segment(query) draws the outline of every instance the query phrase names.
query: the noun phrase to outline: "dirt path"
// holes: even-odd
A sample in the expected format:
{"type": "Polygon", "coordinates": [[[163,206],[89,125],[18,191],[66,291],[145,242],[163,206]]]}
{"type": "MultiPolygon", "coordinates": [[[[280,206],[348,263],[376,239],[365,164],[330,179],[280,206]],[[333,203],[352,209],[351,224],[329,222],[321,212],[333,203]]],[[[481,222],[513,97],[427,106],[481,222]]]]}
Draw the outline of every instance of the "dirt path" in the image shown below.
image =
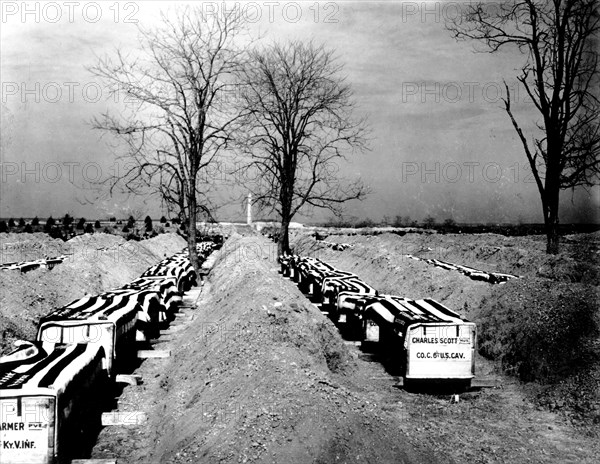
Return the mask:
{"type": "MultiPolygon", "coordinates": [[[[271,245],[260,237],[236,238],[225,246],[195,309],[188,309],[177,321],[175,330],[159,339],[155,349],[170,349],[174,355],[168,359],[147,359],[136,372],[144,379],[143,385],[126,387],[118,402],[118,411],[145,411],[149,418],[146,425],[104,428],[93,451],[93,458],[118,457],[121,462],[135,463],[292,462],[379,462],[586,463],[596,462],[600,448],[594,440],[580,434],[557,415],[534,408],[521,384],[501,376],[502,387],[461,394],[459,404],[451,403],[449,394],[410,393],[401,389],[376,358],[343,341],[330,321],[298,291],[294,284],[280,276],[272,253],[234,254],[233,248],[271,249],[271,245]]],[[[494,365],[483,359],[478,359],[478,375],[494,375],[494,365]]]]}

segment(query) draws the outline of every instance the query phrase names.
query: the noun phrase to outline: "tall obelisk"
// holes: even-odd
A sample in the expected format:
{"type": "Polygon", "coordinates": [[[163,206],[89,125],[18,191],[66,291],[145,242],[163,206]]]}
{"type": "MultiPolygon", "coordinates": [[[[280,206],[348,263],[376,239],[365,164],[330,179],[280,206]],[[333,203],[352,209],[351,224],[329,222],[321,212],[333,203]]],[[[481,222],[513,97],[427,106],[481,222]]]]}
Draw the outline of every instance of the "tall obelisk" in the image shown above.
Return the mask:
{"type": "Polygon", "coordinates": [[[247,205],[247,224],[250,225],[252,224],[252,197],[251,193],[248,194],[247,205]]]}

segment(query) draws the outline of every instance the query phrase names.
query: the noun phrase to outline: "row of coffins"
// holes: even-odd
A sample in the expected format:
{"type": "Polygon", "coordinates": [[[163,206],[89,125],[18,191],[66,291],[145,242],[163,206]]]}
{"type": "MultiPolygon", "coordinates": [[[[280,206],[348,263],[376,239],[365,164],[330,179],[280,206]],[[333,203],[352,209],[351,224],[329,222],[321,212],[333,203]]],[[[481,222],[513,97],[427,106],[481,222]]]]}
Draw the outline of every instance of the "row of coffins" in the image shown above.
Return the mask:
{"type": "Polygon", "coordinates": [[[335,251],[343,251],[349,248],[353,248],[355,246],[354,245],[346,243],[342,243],[326,241],[327,240],[321,240],[319,243],[335,251]]]}
{"type": "Polygon", "coordinates": [[[313,302],[321,304],[321,309],[347,334],[351,334],[365,344],[370,344],[382,351],[407,382],[413,381],[454,380],[468,383],[474,377],[475,365],[476,325],[463,318],[453,310],[430,298],[412,299],[394,295],[383,295],[355,274],[340,270],[316,258],[293,255],[280,256],[281,273],[298,283],[299,288],[311,298],[313,302]]]}
{"type": "Polygon", "coordinates": [[[455,270],[474,280],[483,281],[494,284],[501,284],[506,282],[511,279],[517,279],[521,277],[509,274],[482,271],[470,267],[447,262],[441,260],[421,258],[409,254],[405,257],[419,261],[423,261],[429,264],[448,270],[455,270]]]}
{"type": "Polygon", "coordinates": [[[4,263],[0,264],[0,270],[18,270],[22,272],[27,272],[35,269],[42,268],[52,269],[58,264],[62,263],[67,257],[63,255],[58,257],[45,259],[40,259],[32,261],[14,262],[4,263]]]}
{"type": "MultiPolygon", "coordinates": [[[[182,298],[182,293],[194,285],[197,277],[185,250],[148,269],[137,279],[119,288],[93,296],[86,296],[54,310],[40,319],[35,341],[18,341],[16,350],[0,359],[0,463],[5,464],[69,463],[84,428],[90,428],[90,421],[100,421],[97,406],[108,385],[137,354],[137,342],[159,337],[159,327],[173,319],[182,298]]],[[[200,262],[204,261],[212,251],[221,246],[211,242],[202,242],[197,246],[200,262]]]]}

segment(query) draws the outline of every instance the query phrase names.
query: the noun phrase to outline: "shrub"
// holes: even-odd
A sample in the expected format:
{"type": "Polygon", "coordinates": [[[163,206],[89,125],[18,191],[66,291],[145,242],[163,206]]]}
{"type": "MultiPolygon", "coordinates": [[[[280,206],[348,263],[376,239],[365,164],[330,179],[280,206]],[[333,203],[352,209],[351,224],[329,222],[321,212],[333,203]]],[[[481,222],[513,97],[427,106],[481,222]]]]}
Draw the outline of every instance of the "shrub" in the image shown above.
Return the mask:
{"type": "Polygon", "coordinates": [[[151,232],[152,230],[152,219],[148,216],[147,215],[144,221],[145,223],[145,228],[146,232],[151,232]]]}
{"type": "Polygon", "coordinates": [[[94,233],[94,229],[91,223],[87,223],[85,227],[85,233],[93,234],[94,233]]]}
{"type": "Polygon", "coordinates": [[[73,220],[73,219],[67,212],[64,217],[62,221],[63,226],[66,228],[72,224],[73,220]]]}
{"type": "Polygon", "coordinates": [[[456,231],[457,229],[456,223],[454,219],[452,218],[447,218],[443,223],[442,228],[442,232],[447,233],[451,233],[456,231]]]}
{"type": "Polygon", "coordinates": [[[10,218],[8,222],[8,227],[10,228],[14,228],[15,226],[15,222],[13,218],[10,218]]]}
{"type": "Polygon", "coordinates": [[[26,224],[24,230],[25,233],[33,233],[33,229],[31,224],[26,224]]]}
{"type": "Polygon", "coordinates": [[[19,221],[19,227],[25,227],[26,223],[23,218],[20,218],[19,221]]]}
{"type": "Polygon", "coordinates": [[[429,216],[424,219],[423,224],[426,229],[430,229],[434,227],[436,223],[436,219],[431,216],[429,216]]]}
{"type": "Polygon", "coordinates": [[[76,227],[77,230],[83,230],[85,227],[86,220],[82,216],[79,221],[76,227]]]}
{"type": "Polygon", "coordinates": [[[163,224],[165,224],[167,221],[166,217],[164,216],[163,215],[160,219],[160,223],[163,224]]]}
{"type": "Polygon", "coordinates": [[[405,216],[397,215],[397,217],[396,215],[392,224],[395,227],[406,227],[410,225],[411,223],[411,219],[409,215],[405,216]]]}
{"type": "Polygon", "coordinates": [[[94,226],[94,228],[99,229],[101,228],[101,225],[99,220],[96,220],[94,226]]]}
{"type": "Polygon", "coordinates": [[[165,227],[170,227],[170,223],[168,222],[166,222],[165,225],[165,227]]]}
{"type": "Polygon", "coordinates": [[[116,222],[116,218],[114,217],[110,217],[109,220],[109,222],[116,222]]]}
{"type": "Polygon", "coordinates": [[[365,219],[356,223],[355,227],[357,228],[361,228],[374,227],[375,225],[375,223],[369,218],[365,218],[365,219]]]}
{"type": "Polygon", "coordinates": [[[39,218],[37,216],[32,220],[31,225],[34,226],[39,226],[39,218]]]}
{"type": "Polygon", "coordinates": [[[51,236],[50,237],[57,239],[64,239],[63,235],[59,227],[51,227],[47,233],[51,236]]]}
{"type": "Polygon", "coordinates": [[[0,233],[3,232],[7,232],[8,230],[8,226],[6,222],[7,221],[2,220],[1,222],[0,220],[0,233]]]}
{"type": "Polygon", "coordinates": [[[129,233],[130,227],[129,229],[128,225],[125,225],[122,230],[122,232],[127,233],[129,233]]]}

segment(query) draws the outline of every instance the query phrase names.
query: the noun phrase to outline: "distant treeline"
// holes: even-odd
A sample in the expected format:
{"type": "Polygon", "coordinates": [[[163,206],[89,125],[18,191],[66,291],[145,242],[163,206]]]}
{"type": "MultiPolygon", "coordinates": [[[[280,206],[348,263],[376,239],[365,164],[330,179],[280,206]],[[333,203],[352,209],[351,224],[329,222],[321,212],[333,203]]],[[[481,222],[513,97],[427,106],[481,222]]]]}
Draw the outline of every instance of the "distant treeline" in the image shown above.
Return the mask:
{"type": "MultiPolygon", "coordinates": [[[[384,223],[376,223],[368,219],[358,222],[332,221],[317,225],[323,227],[351,228],[390,227],[409,227],[423,229],[434,230],[440,233],[457,233],[474,234],[491,233],[509,236],[542,235],[545,234],[544,224],[487,224],[465,223],[457,223],[448,220],[443,223],[437,223],[430,221],[420,223],[413,221],[409,224],[404,224],[400,225],[384,223]]],[[[559,226],[559,234],[564,235],[595,232],[600,230],[600,224],[563,224],[559,226]]]]}
{"type": "MultiPolygon", "coordinates": [[[[56,239],[67,240],[77,235],[86,233],[91,234],[98,232],[120,235],[129,240],[139,240],[157,235],[166,232],[166,228],[170,228],[172,224],[180,224],[179,218],[173,218],[169,221],[164,215],[160,219],[160,224],[155,226],[149,215],[142,221],[131,216],[126,220],[120,220],[113,217],[105,221],[88,221],[83,217],[78,220],[66,213],[63,218],[55,219],[51,216],[45,220],[40,220],[37,216],[28,221],[23,218],[16,220],[12,217],[7,220],[0,218],[0,233],[34,233],[43,232],[56,239]]],[[[180,228],[185,231],[183,224],[180,228]]],[[[178,231],[180,226],[176,226],[178,231]]]]}
{"type": "MultiPolygon", "coordinates": [[[[439,224],[432,227],[439,232],[444,233],[467,233],[471,234],[488,233],[493,233],[508,236],[543,235],[545,234],[544,224],[497,224],[493,225],[471,224],[460,224],[449,225],[439,224]]],[[[564,235],[583,233],[590,233],[600,230],[600,224],[565,224],[559,226],[559,234],[564,235]]]]}

